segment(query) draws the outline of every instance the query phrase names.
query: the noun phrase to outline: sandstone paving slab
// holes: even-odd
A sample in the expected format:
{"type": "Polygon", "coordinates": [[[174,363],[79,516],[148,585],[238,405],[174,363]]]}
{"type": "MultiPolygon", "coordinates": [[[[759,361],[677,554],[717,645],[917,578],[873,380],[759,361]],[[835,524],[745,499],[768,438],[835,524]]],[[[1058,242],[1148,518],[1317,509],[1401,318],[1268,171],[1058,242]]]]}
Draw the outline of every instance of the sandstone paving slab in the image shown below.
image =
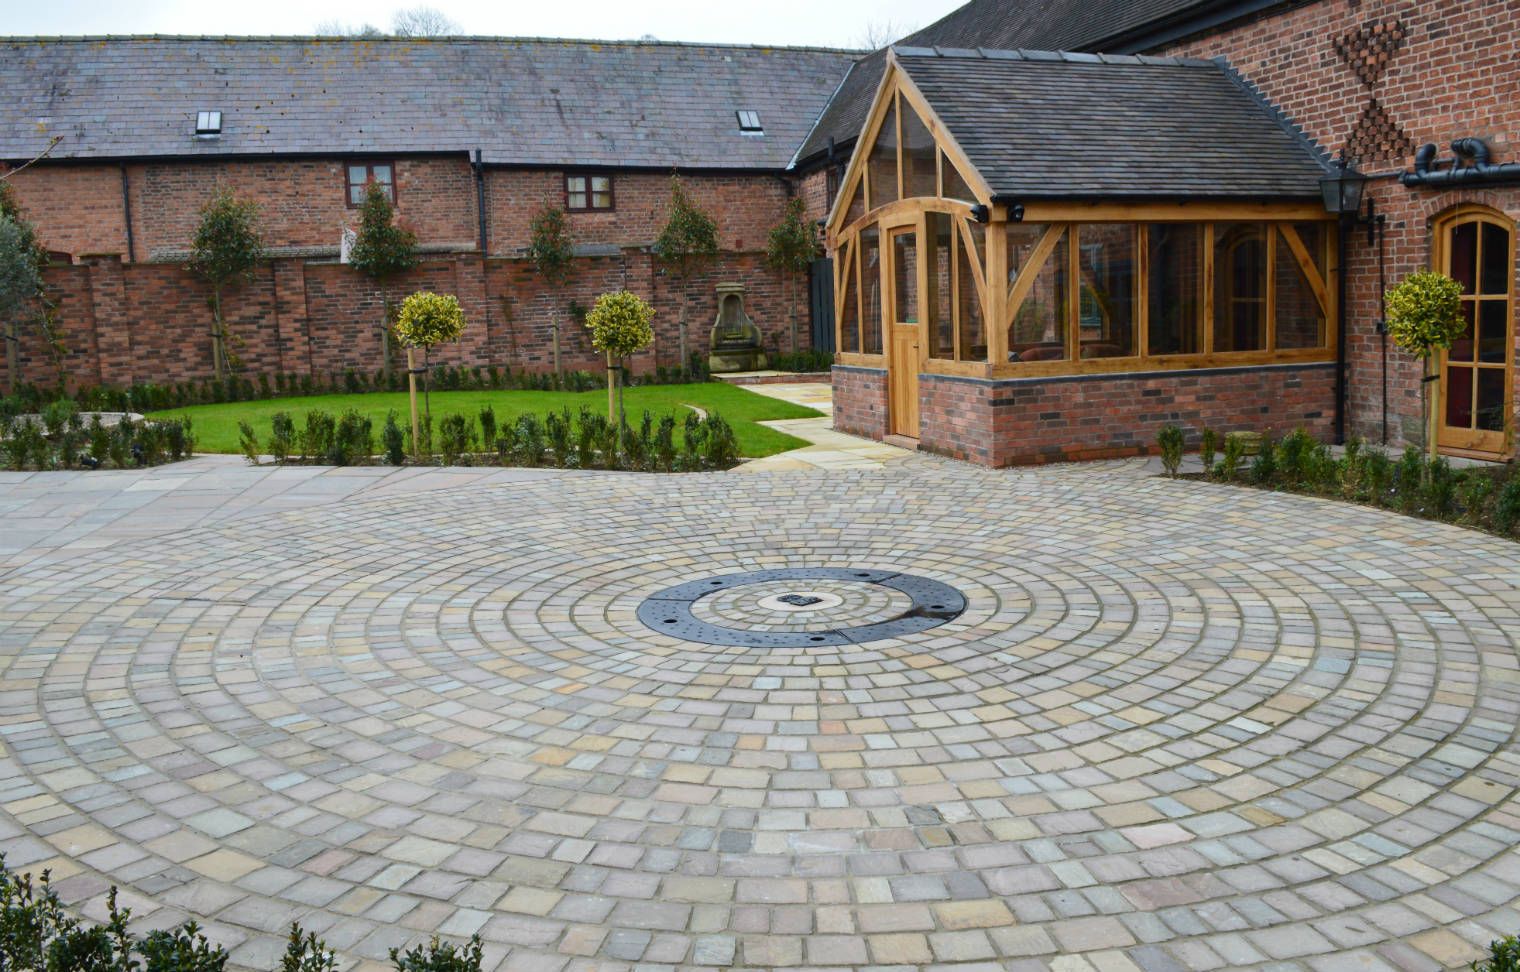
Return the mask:
{"type": "MultiPolygon", "coordinates": [[[[114,883],[147,928],[194,918],[246,968],[271,968],[292,919],[329,938],[346,969],[385,969],[388,950],[438,934],[483,936],[491,969],[770,968],[1101,970],[1465,969],[1494,937],[1520,931],[1520,653],[1520,546],[1466,531],[1323,501],[1154,478],[1141,461],[996,472],[906,453],[863,469],[779,469],[669,477],[511,470],[256,468],[223,458],[134,473],[0,475],[0,508],[16,527],[0,539],[0,842],[10,866],[51,870],[69,905],[95,918],[114,883]],[[894,639],[808,647],[724,647],[683,640],[642,625],[636,608],[655,591],[705,578],[799,566],[914,573],[960,590],[967,611],[941,626],[894,639]]],[[[884,590],[814,583],[785,611],[771,582],[693,602],[715,623],[788,634],[901,609],[884,590]]]]}

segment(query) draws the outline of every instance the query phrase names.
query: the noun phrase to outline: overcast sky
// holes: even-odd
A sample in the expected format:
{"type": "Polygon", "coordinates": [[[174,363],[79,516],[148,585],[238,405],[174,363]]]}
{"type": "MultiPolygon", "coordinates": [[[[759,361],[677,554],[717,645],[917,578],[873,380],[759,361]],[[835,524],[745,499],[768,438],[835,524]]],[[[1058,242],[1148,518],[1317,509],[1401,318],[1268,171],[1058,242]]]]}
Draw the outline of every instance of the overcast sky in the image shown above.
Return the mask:
{"type": "MultiPolygon", "coordinates": [[[[659,40],[859,47],[870,29],[879,34],[890,21],[896,35],[925,25],[960,5],[964,0],[782,0],[749,3],[730,0],[656,0],[652,3],[623,0],[561,0],[509,3],[490,0],[433,0],[432,5],[470,34],[628,39],[652,35],[659,40]]],[[[312,33],[319,23],[337,21],[357,25],[367,22],[388,30],[393,12],[414,2],[377,3],[360,0],[259,0],[250,3],[206,2],[202,0],[130,0],[111,4],[100,0],[51,0],[44,2],[1,0],[0,32],[17,35],[142,34],[283,35],[312,33]]]]}

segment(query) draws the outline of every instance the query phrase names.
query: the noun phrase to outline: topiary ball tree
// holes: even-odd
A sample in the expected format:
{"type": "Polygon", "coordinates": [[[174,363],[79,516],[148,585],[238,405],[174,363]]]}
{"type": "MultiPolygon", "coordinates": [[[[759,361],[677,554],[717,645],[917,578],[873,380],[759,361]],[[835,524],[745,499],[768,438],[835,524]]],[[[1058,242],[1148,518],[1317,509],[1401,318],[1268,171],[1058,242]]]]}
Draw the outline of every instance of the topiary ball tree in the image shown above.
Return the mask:
{"type": "Polygon", "coordinates": [[[607,355],[609,390],[609,420],[616,419],[623,427],[622,383],[615,376],[620,373],[624,359],[648,347],[654,336],[652,325],[653,309],[639,296],[625,290],[600,295],[586,317],[586,325],[590,332],[593,346],[607,355]],[[617,397],[617,408],[614,416],[612,395],[615,386],[617,397]],[[618,372],[614,373],[614,361],[618,372]]]}
{"type": "Polygon", "coordinates": [[[1448,350],[1454,341],[1466,331],[1468,324],[1461,312],[1461,284],[1440,272],[1419,271],[1410,275],[1385,295],[1388,332],[1398,347],[1422,362],[1423,381],[1431,386],[1430,396],[1422,395],[1422,412],[1430,455],[1435,455],[1435,436],[1430,432],[1440,372],[1431,370],[1435,352],[1448,350]]]}
{"type": "Polygon", "coordinates": [[[399,309],[395,331],[405,345],[422,348],[424,352],[424,393],[425,409],[430,417],[430,403],[428,399],[428,374],[431,346],[456,341],[464,331],[466,323],[463,311],[456,297],[423,291],[412,294],[405,299],[399,309]]]}

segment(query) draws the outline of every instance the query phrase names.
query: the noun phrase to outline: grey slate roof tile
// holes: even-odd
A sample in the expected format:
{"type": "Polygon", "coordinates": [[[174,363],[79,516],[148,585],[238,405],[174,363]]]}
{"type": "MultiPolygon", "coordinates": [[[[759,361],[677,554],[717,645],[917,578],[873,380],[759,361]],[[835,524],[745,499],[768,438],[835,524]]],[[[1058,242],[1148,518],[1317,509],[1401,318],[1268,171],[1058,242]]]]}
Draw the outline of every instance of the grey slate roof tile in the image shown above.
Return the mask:
{"type": "Polygon", "coordinates": [[[1021,198],[1318,198],[1324,156],[1248,88],[1222,62],[1144,63],[1129,58],[1110,64],[1095,57],[1062,60],[907,55],[898,49],[899,62],[995,193],[1021,198]]]}
{"type": "Polygon", "coordinates": [[[495,38],[403,39],[153,37],[149,38],[0,38],[0,158],[29,158],[57,134],[65,135],[54,155],[61,158],[454,152],[482,149],[487,164],[782,169],[857,55],[822,49],[495,38]],[[216,139],[194,139],[195,112],[205,108],[223,111],[223,135],[216,139]],[[765,135],[739,135],[735,111],[757,110],[765,135]]]}

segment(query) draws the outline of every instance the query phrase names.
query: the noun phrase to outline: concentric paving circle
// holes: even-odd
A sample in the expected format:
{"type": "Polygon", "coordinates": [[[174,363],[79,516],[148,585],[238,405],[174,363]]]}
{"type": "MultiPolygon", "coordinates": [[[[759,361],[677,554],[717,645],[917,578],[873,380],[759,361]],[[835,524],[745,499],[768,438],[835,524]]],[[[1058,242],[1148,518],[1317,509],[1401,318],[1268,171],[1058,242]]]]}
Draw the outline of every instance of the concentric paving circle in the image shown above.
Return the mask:
{"type": "Polygon", "coordinates": [[[685,582],[654,593],[639,605],[638,618],[650,629],[689,641],[713,646],[801,648],[859,644],[924,632],[959,616],[967,607],[963,594],[946,583],[908,573],[847,567],[843,568],[786,568],[726,574],[685,582]],[[833,585],[817,596],[812,587],[833,585]]]}
{"type": "MultiPolygon", "coordinates": [[[[137,917],[157,927],[195,916],[244,968],[274,968],[292,919],[318,932],[359,972],[387,969],[386,950],[435,934],[484,939],[488,970],[992,964],[1022,970],[1465,969],[1492,938],[1517,931],[1520,884],[1520,546],[1468,531],[1317,500],[1130,475],[1116,464],[992,473],[919,456],[878,473],[651,476],[579,473],[548,481],[359,501],[124,542],[12,571],[0,583],[0,843],[11,869],[50,869],[64,899],[93,916],[114,883],[137,917]],[[696,644],[644,626],[637,609],[655,593],[698,579],[799,568],[915,575],[962,591],[966,609],[944,625],[882,640],[801,647],[696,644]]],[[[784,588],[848,594],[832,577],[783,579],[784,588]]]]}

